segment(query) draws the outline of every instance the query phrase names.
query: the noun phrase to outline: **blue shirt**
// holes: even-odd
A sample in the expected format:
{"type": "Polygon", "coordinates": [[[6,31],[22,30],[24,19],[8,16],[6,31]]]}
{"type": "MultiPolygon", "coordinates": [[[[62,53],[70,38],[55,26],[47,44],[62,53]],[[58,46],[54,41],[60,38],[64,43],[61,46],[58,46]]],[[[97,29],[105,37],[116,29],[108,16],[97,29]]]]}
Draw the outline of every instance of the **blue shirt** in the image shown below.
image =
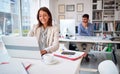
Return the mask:
{"type": "Polygon", "coordinates": [[[94,27],[93,24],[89,23],[88,24],[88,28],[87,29],[83,27],[82,23],[80,23],[78,27],[78,34],[81,36],[93,36],[94,27]]]}

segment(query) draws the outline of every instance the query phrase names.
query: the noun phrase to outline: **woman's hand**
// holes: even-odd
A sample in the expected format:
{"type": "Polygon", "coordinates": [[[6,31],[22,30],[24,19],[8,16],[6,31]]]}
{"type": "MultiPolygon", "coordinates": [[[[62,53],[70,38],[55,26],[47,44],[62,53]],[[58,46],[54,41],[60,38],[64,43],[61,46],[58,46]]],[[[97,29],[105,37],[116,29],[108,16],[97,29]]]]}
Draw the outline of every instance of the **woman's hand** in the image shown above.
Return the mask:
{"type": "Polygon", "coordinates": [[[42,56],[43,55],[47,53],[47,51],[45,50],[40,50],[42,56]]]}

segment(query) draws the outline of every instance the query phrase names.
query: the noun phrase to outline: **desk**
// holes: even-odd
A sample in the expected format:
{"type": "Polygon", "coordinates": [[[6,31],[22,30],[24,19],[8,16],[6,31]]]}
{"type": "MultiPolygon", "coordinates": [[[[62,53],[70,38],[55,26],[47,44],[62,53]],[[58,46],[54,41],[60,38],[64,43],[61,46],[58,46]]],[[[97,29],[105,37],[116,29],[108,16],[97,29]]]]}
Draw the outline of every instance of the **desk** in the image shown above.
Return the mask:
{"type": "Polygon", "coordinates": [[[61,41],[65,46],[66,44],[67,49],[68,48],[70,47],[68,46],[69,42],[75,42],[75,43],[79,42],[83,42],[86,43],[84,42],[89,43],[112,43],[114,45],[113,54],[113,60],[116,64],[117,62],[115,54],[116,46],[115,44],[119,44],[120,42],[120,41],[112,41],[106,38],[106,39],[101,38],[103,37],[90,36],[76,36],[75,39],[69,39],[59,38],[60,43],[61,41]]]}
{"type": "MultiPolygon", "coordinates": [[[[81,58],[77,60],[73,61],[67,59],[59,58],[61,57],[56,57],[54,58],[58,60],[58,63],[57,63],[53,65],[47,65],[43,62],[41,60],[29,59],[16,58],[12,58],[11,57],[10,62],[14,61],[18,62],[16,61],[21,62],[31,64],[33,65],[28,69],[29,74],[79,74],[80,66],[82,59],[83,58],[81,58]]],[[[2,42],[1,44],[0,42],[0,50],[1,50],[5,49],[2,42]]],[[[5,56],[4,55],[9,55],[7,53],[5,54],[2,56],[1,57],[5,56]]],[[[2,53],[1,51],[0,54],[2,53]]]]}
{"type": "Polygon", "coordinates": [[[76,36],[75,39],[69,39],[59,38],[59,41],[62,42],[81,42],[94,43],[120,43],[120,41],[112,41],[108,39],[103,39],[102,37],[90,36],[76,36]]]}
{"type": "Polygon", "coordinates": [[[28,70],[29,74],[79,74],[80,62],[81,64],[82,58],[78,59],[79,60],[73,61],[69,60],[57,57],[55,57],[59,62],[57,64],[51,65],[47,65],[43,62],[41,60],[27,59],[13,58],[12,57],[11,61],[19,61],[25,63],[23,62],[27,62],[32,63],[32,65],[28,70]]]}
{"type": "Polygon", "coordinates": [[[69,39],[59,38],[60,43],[67,47],[68,50],[69,48],[69,42],[80,43],[80,42],[83,43],[81,42],[88,43],[109,43],[116,44],[120,43],[120,41],[112,41],[106,38],[106,39],[101,38],[103,37],[90,36],[76,36],[75,39],[69,39]]]}
{"type": "MultiPolygon", "coordinates": [[[[11,57],[10,62],[17,61],[15,62],[19,61],[17,62],[22,62],[26,64],[27,63],[28,64],[32,64],[32,65],[28,70],[29,74],[79,74],[80,66],[82,59],[83,58],[81,58],[77,60],[73,61],[67,59],[59,58],[61,57],[56,57],[54,58],[58,60],[58,63],[57,63],[53,65],[47,65],[43,62],[41,60],[29,59],[16,58],[12,58],[11,57]]],[[[2,50],[4,46],[3,47],[2,43],[0,43],[0,49],[2,50]]]]}

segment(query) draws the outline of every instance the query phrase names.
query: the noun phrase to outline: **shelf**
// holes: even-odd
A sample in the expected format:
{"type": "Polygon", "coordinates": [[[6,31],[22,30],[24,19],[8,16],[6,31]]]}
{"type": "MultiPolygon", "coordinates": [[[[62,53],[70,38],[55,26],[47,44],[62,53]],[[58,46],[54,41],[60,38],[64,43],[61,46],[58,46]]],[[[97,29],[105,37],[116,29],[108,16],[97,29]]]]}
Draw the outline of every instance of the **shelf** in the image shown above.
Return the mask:
{"type": "Polygon", "coordinates": [[[102,20],[91,20],[94,22],[102,22],[102,20]]]}
{"type": "Polygon", "coordinates": [[[115,7],[117,5],[112,4],[114,5],[109,4],[111,5],[104,5],[104,7],[115,7]]]}
{"type": "Polygon", "coordinates": [[[94,33],[102,33],[102,31],[101,31],[97,30],[99,31],[94,31],[94,33]]]}
{"type": "Polygon", "coordinates": [[[103,19],[103,22],[114,22],[114,18],[113,20],[103,19]]]}
{"type": "Polygon", "coordinates": [[[113,33],[113,31],[103,31],[103,33],[113,33]]]}
{"type": "Polygon", "coordinates": [[[93,9],[93,11],[101,11],[102,13],[103,9],[93,9]]]}
{"type": "Polygon", "coordinates": [[[120,31],[115,31],[113,32],[120,33],[120,31]]]}
{"type": "Polygon", "coordinates": [[[114,11],[116,9],[104,9],[104,11],[114,11]]]}
{"type": "Polygon", "coordinates": [[[114,14],[105,14],[102,16],[114,17],[115,17],[114,14]]]}
{"type": "Polygon", "coordinates": [[[93,5],[97,5],[97,3],[93,3],[93,5]]]}
{"type": "Polygon", "coordinates": [[[120,22],[120,20],[115,20],[116,22],[120,22]]]}

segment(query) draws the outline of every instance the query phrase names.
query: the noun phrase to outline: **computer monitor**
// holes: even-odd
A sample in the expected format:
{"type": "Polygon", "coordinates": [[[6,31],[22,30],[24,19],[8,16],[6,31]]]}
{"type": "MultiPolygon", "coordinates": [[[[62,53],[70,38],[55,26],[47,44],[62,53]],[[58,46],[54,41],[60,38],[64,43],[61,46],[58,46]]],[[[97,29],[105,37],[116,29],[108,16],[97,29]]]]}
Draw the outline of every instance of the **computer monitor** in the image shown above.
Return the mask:
{"type": "Polygon", "coordinates": [[[78,26],[75,26],[75,33],[78,34],[78,26]]]}
{"type": "Polygon", "coordinates": [[[63,36],[65,36],[67,31],[68,31],[69,36],[75,36],[75,19],[61,19],[60,22],[60,34],[63,36]]]}

